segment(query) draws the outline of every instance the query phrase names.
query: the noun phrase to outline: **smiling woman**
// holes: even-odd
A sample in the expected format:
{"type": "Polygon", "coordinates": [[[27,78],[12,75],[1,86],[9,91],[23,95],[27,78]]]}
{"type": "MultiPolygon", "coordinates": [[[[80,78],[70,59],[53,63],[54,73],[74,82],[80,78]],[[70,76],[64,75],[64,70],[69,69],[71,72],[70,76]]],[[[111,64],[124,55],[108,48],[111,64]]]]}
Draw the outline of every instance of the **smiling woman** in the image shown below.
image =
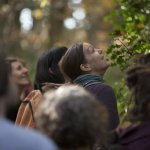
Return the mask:
{"type": "Polygon", "coordinates": [[[10,77],[12,81],[15,84],[18,91],[18,93],[19,99],[17,104],[13,106],[11,110],[9,110],[7,117],[13,121],[15,121],[17,112],[21,102],[20,100],[21,100],[22,100],[31,92],[32,88],[32,85],[31,87],[30,82],[28,74],[28,70],[26,66],[26,63],[22,59],[15,57],[8,57],[7,56],[6,61],[9,65],[10,67],[11,76],[10,77]]]}
{"type": "Polygon", "coordinates": [[[28,69],[23,65],[25,64],[20,63],[22,62],[16,61],[11,63],[12,73],[12,77],[14,80],[16,84],[20,85],[24,85],[29,84],[28,75],[28,69]]]}
{"type": "MultiPolygon", "coordinates": [[[[18,89],[18,92],[21,100],[22,99],[30,92],[28,91],[27,93],[25,89],[27,88],[25,87],[29,87],[30,83],[28,73],[28,69],[27,69],[25,61],[19,58],[15,57],[7,57],[6,60],[10,65],[11,77],[13,81],[16,85],[18,89]]],[[[31,87],[30,90],[31,92],[31,87]]]]}

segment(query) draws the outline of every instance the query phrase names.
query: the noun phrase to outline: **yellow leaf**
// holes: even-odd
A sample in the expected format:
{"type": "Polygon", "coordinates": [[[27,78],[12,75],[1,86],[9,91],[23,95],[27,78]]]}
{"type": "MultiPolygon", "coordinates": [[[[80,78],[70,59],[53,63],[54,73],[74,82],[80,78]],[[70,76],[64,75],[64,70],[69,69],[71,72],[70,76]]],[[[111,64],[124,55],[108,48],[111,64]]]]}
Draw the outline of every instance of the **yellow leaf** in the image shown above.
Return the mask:
{"type": "Polygon", "coordinates": [[[48,4],[48,1],[46,0],[42,0],[40,4],[40,7],[43,8],[48,4]]]}
{"type": "Polygon", "coordinates": [[[34,17],[39,20],[43,18],[44,16],[44,15],[41,9],[37,9],[32,12],[33,16],[34,17]]]}

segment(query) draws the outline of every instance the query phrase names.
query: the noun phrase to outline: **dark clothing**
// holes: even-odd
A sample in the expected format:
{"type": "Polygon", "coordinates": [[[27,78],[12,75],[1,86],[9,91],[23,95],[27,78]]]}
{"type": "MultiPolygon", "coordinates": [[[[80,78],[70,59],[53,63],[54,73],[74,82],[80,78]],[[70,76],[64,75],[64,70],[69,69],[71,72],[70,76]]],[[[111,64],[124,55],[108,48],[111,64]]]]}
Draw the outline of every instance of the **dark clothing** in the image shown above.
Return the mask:
{"type": "Polygon", "coordinates": [[[9,107],[11,108],[6,108],[8,109],[6,113],[6,118],[12,121],[13,122],[15,122],[18,111],[19,107],[21,103],[21,100],[18,100],[18,104],[17,102],[16,105],[9,107]]]}
{"type": "Polygon", "coordinates": [[[117,108],[117,104],[116,100],[115,95],[111,87],[103,83],[103,81],[98,75],[88,74],[84,75],[82,75],[75,79],[74,82],[84,87],[91,93],[96,96],[97,99],[105,105],[108,111],[109,115],[109,122],[108,127],[110,130],[114,129],[118,126],[119,122],[119,117],[117,108]],[[99,77],[99,79],[97,78],[99,77]],[[90,83],[89,81],[90,79],[90,83]]]}
{"type": "Polygon", "coordinates": [[[108,111],[109,115],[109,122],[108,126],[110,130],[114,129],[118,126],[119,122],[119,117],[117,108],[117,104],[116,100],[115,95],[111,87],[105,84],[101,83],[96,83],[98,84],[88,86],[87,88],[86,86],[86,89],[95,95],[99,101],[101,101],[106,107],[108,111]]]}
{"type": "MultiPolygon", "coordinates": [[[[16,104],[14,104],[14,105],[9,107],[8,109],[7,107],[6,118],[8,119],[14,122],[15,122],[17,116],[18,110],[20,106],[23,99],[18,99],[16,104]]],[[[32,86],[31,85],[27,85],[24,89],[22,93],[23,93],[24,99],[32,90],[32,86]]]]}
{"type": "Polygon", "coordinates": [[[115,131],[111,132],[110,133],[108,136],[108,143],[106,145],[102,145],[104,146],[98,145],[98,148],[100,149],[93,149],[96,150],[150,150],[150,120],[149,122],[145,122],[139,125],[133,125],[135,124],[128,126],[130,127],[124,128],[119,128],[115,131]]]}
{"type": "Polygon", "coordinates": [[[150,122],[146,122],[139,125],[135,126],[133,126],[129,127],[121,131],[119,138],[119,142],[124,148],[124,150],[150,150],[150,122]]]}

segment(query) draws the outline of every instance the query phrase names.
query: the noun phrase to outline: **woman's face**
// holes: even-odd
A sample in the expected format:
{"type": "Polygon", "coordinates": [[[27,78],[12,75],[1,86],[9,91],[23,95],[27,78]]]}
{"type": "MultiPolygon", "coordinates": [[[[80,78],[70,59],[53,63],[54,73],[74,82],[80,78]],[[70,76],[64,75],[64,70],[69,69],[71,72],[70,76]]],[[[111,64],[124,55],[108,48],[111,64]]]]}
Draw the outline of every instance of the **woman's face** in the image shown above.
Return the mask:
{"type": "Polygon", "coordinates": [[[28,74],[28,70],[24,64],[18,61],[13,62],[11,64],[12,71],[11,75],[12,73],[12,78],[14,81],[16,85],[20,86],[24,86],[29,84],[28,74]]]}
{"type": "Polygon", "coordinates": [[[91,70],[91,72],[101,74],[105,73],[106,69],[107,71],[108,66],[109,66],[107,61],[104,57],[103,53],[101,49],[94,48],[91,44],[87,43],[83,43],[83,52],[85,57],[86,63],[90,66],[91,70]]]}

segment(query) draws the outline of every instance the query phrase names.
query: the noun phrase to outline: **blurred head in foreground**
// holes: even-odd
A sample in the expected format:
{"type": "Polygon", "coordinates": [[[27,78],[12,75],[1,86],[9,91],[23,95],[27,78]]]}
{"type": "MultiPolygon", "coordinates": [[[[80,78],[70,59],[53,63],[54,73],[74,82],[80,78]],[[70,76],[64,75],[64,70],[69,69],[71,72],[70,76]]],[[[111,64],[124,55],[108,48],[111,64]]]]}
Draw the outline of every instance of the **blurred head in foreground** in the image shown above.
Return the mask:
{"type": "Polygon", "coordinates": [[[77,86],[69,85],[67,86],[63,86],[54,91],[46,93],[45,95],[45,99],[41,105],[39,107],[36,113],[36,118],[37,128],[41,131],[46,134],[55,141],[58,146],[62,149],[81,149],[88,150],[92,147],[93,147],[95,143],[103,143],[106,135],[105,130],[105,128],[107,120],[107,113],[105,107],[98,102],[93,96],[81,87],[77,86]]]}

